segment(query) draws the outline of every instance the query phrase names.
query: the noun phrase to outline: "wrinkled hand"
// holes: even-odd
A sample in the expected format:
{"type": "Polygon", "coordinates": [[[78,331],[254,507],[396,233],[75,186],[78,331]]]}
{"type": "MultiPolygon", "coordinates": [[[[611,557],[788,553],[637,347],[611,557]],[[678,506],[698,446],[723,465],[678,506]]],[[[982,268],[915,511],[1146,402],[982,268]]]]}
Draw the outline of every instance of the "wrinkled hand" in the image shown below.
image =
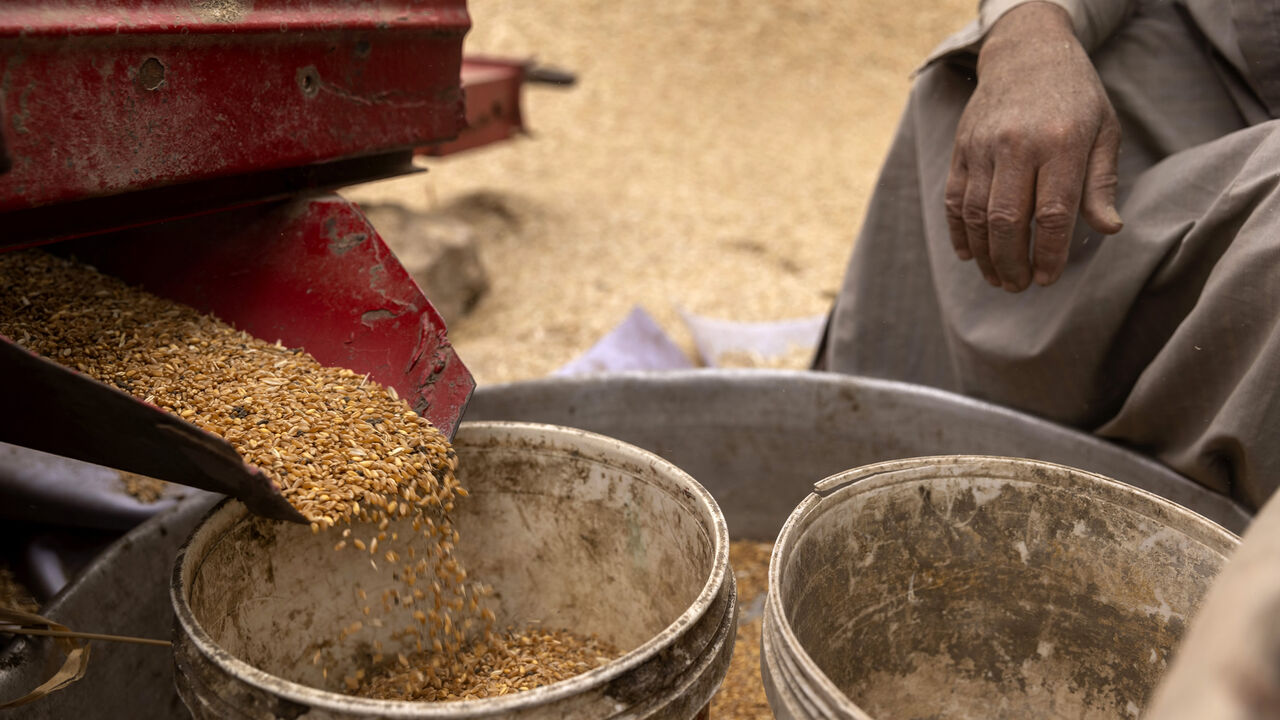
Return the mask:
{"type": "Polygon", "coordinates": [[[945,197],[948,224],[954,250],[962,260],[974,259],[988,283],[1014,293],[1026,289],[1031,281],[1047,286],[1057,280],[1064,269],[1078,212],[1093,229],[1108,234],[1118,232],[1123,224],[1115,208],[1116,168],[1120,128],[1094,67],[1073,34],[1070,18],[1062,9],[1048,3],[1032,2],[1009,11],[992,27],[979,56],[978,85],[959,122],[945,197]],[[1035,226],[1034,254],[1031,258],[1032,220],[1035,226]]]}

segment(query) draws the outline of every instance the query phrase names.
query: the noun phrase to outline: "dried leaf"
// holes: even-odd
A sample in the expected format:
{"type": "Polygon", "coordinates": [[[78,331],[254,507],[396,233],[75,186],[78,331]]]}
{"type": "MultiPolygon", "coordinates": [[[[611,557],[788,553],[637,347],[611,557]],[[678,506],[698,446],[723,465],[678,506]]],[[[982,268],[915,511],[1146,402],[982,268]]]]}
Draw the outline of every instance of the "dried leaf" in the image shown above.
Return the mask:
{"type": "MultiPolygon", "coordinates": [[[[53,641],[67,653],[66,659],[60,669],[38,687],[22,697],[8,702],[0,703],[0,709],[22,706],[68,686],[82,678],[86,671],[90,653],[89,642],[67,638],[54,638],[53,641]]],[[[42,627],[50,630],[69,631],[67,627],[36,614],[8,608],[0,608],[0,622],[36,628],[42,627]]]]}

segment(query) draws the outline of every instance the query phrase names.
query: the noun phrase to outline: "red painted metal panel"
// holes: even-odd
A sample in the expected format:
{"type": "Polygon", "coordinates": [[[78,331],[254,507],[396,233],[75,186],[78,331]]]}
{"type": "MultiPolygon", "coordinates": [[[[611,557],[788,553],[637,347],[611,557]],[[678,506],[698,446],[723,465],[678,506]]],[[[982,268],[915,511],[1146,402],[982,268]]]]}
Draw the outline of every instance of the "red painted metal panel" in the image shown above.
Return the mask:
{"type": "Polygon", "coordinates": [[[0,37],[11,35],[35,36],[110,35],[133,33],[279,33],[289,31],[336,29],[395,29],[413,27],[425,29],[465,27],[469,23],[464,0],[5,0],[0,19],[0,37]]]}
{"type": "Polygon", "coordinates": [[[435,143],[457,136],[464,110],[459,84],[462,38],[470,25],[463,0],[405,0],[310,2],[302,0],[128,0],[10,0],[0,6],[0,127],[11,168],[0,176],[0,212],[179,183],[278,169],[435,143]]]}
{"type": "Polygon", "coordinates": [[[475,384],[449,344],[443,320],[358,209],[340,196],[326,195],[282,204],[228,211],[58,245],[60,251],[69,252],[101,270],[160,295],[208,312],[262,339],[304,349],[326,365],[348,367],[392,387],[420,413],[451,436],[475,384]]]}
{"type": "Polygon", "coordinates": [[[447,155],[505,140],[524,132],[521,104],[521,90],[528,66],[528,62],[474,57],[464,58],[461,70],[461,79],[466,105],[466,125],[455,140],[418,149],[418,154],[438,156],[447,155]]]}

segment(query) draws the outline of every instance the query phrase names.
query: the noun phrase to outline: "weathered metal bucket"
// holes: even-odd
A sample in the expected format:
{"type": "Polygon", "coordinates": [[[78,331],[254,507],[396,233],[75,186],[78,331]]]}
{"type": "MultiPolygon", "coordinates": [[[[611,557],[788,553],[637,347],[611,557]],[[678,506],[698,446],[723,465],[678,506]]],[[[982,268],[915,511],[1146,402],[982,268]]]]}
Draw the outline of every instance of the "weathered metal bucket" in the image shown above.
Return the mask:
{"type": "Polygon", "coordinates": [[[1090,473],[1044,462],[980,456],[952,456],[891,461],[851,470],[823,480],[792,514],[780,534],[771,560],[762,649],[764,679],[771,706],[777,718],[968,718],[997,719],[1065,717],[1093,720],[1139,717],[1187,624],[1239,539],[1205,518],[1142,490],[1090,473]]]}
{"type": "MultiPolygon", "coordinates": [[[[493,586],[498,626],[538,621],[542,626],[598,635],[625,652],[620,658],[576,677],[538,689],[490,699],[439,703],[412,703],[359,698],[324,689],[354,669],[351,659],[325,649],[352,617],[341,611],[355,583],[377,577],[365,555],[333,552],[334,536],[251,516],[236,502],[223,503],[202,523],[178,557],[171,591],[178,622],[175,637],[175,678],[179,693],[196,718],[306,717],[310,719],[386,717],[407,718],[692,718],[702,711],[727,670],[736,624],[736,594],[728,563],[728,529],[711,495],[675,466],[647,452],[606,437],[566,428],[515,423],[470,423],[456,435],[460,480],[471,491],[454,516],[462,539],[457,552],[471,576],[493,586]],[[330,681],[311,660],[316,651],[324,651],[330,681]]],[[[364,639],[391,642],[389,625],[364,639]]]]}

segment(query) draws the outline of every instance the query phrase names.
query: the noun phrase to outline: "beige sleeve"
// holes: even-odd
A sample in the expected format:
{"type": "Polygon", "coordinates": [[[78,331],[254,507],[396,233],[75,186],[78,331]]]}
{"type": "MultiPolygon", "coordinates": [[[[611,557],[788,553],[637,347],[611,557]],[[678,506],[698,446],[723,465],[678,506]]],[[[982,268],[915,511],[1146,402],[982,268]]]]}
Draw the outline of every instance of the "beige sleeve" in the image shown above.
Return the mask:
{"type": "Polygon", "coordinates": [[[1076,35],[1087,52],[1092,52],[1116,31],[1131,10],[1135,0],[979,0],[979,17],[959,32],[949,37],[930,54],[925,66],[944,57],[960,54],[976,55],[984,38],[997,21],[1008,11],[1027,2],[1049,2],[1063,8],[1071,17],[1076,35]]]}
{"type": "Polygon", "coordinates": [[[1146,720],[1268,720],[1280,716],[1280,531],[1280,492],[1267,502],[1251,524],[1230,561],[1215,580],[1192,621],[1142,718],[1146,720]]]}

